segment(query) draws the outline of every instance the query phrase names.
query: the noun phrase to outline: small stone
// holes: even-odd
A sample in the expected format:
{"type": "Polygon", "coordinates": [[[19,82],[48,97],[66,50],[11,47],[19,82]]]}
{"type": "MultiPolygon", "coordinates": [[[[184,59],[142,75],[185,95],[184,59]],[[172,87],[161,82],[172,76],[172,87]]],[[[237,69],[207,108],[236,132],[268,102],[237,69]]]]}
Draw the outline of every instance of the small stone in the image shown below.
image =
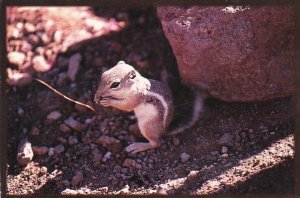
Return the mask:
{"type": "Polygon", "coordinates": [[[54,148],[52,147],[50,147],[48,151],[48,156],[50,156],[50,157],[54,155],[54,148]]]}
{"type": "Polygon", "coordinates": [[[72,55],[69,60],[69,62],[67,74],[68,78],[72,81],[75,81],[76,76],[79,70],[80,64],[81,58],[82,60],[80,53],[75,53],[77,54],[72,55]]]}
{"type": "Polygon", "coordinates": [[[75,190],[74,190],[66,188],[65,190],[60,193],[63,195],[76,195],[79,193],[75,190]]]}
{"type": "Polygon", "coordinates": [[[20,106],[17,111],[18,111],[18,115],[22,116],[24,113],[24,111],[20,106]]]}
{"type": "Polygon", "coordinates": [[[29,22],[25,23],[24,30],[25,28],[26,32],[31,33],[36,31],[36,30],[35,26],[31,23],[27,23],[29,22]]]}
{"type": "Polygon", "coordinates": [[[60,131],[65,132],[70,132],[71,131],[70,127],[69,127],[65,124],[60,124],[59,127],[60,131]]]}
{"type": "Polygon", "coordinates": [[[161,187],[160,186],[157,190],[157,194],[162,195],[168,195],[167,190],[161,187]]]}
{"type": "Polygon", "coordinates": [[[118,194],[125,195],[130,193],[129,189],[130,189],[128,185],[125,185],[125,187],[121,189],[121,190],[116,193],[118,194]]]}
{"type": "Polygon", "coordinates": [[[31,83],[32,81],[32,75],[28,73],[21,73],[17,70],[12,70],[11,68],[7,68],[7,77],[6,82],[11,86],[16,86],[20,87],[25,86],[31,83]]]}
{"type": "Polygon", "coordinates": [[[50,120],[51,120],[55,121],[59,119],[62,115],[59,111],[55,111],[51,112],[51,113],[47,115],[47,119],[50,120]]]}
{"type": "Polygon", "coordinates": [[[37,55],[39,56],[35,56],[32,61],[33,64],[33,68],[38,72],[46,72],[50,70],[52,66],[52,65],[47,62],[44,57],[45,56],[37,55]]]}
{"type": "Polygon", "coordinates": [[[62,144],[58,144],[60,145],[57,145],[54,149],[55,154],[59,154],[63,152],[64,152],[64,146],[62,144]]]}
{"type": "Polygon", "coordinates": [[[85,120],[85,124],[90,125],[92,122],[93,124],[94,119],[90,118],[88,118],[85,120]]]}
{"type": "Polygon", "coordinates": [[[47,167],[43,166],[40,168],[40,174],[42,175],[47,174],[48,170],[47,167]]]}
{"type": "Polygon", "coordinates": [[[21,140],[18,147],[17,160],[20,165],[25,166],[32,160],[34,154],[33,153],[32,147],[30,142],[26,139],[28,138],[25,138],[21,140]]]}
{"type": "Polygon", "coordinates": [[[190,171],[189,175],[188,173],[188,178],[194,177],[198,175],[199,171],[190,171]]]}
{"type": "Polygon", "coordinates": [[[230,133],[227,133],[223,134],[221,138],[218,140],[218,144],[222,146],[233,146],[233,135],[229,134],[230,133]]]}
{"type": "Polygon", "coordinates": [[[69,117],[68,119],[63,122],[66,124],[76,131],[80,132],[81,131],[82,131],[84,127],[83,126],[83,125],[72,117],[69,117]]]}
{"type": "Polygon", "coordinates": [[[103,135],[101,136],[97,139],[95,143],[99,144],[104,147],[108,147],[107,146],[112,144],[116,142],[118,140],[116,139],[115,138],[104,135],[103,135]]]}
{"type": "Polygon", "coordinates": [[[185,163],[186,162],[190,159],[190,155],[186,153],[182,153],[180,156],[181,162],[185,163]]]}
{"type": "Polygon", "coordinates": [[[253,133],[255,131],[253,129],[249,129],[248,131],[249,133],[253,133]]]}
{"type": "Polygon", "coordinates": [[[68,140],[62,137],[58,137],[57,140],[58,141],[63,144],[67,144],[68,142],[68,140]]]}
{"type": "Polygon", "coordinates": [[[104,158],[102,159],[104,162],[111,158],[112,154],[112,153],[108,151],[104,156],[104,158]]]}
{"type": "Polygon", "coordinates": [[[56,32],[55,30],[54,37],[54,41],[58,43],[61,43],[63,39],[63,32],[59,30],[57,30],[56,32]]]}
{"type": "Polygon", "coordinates": [[[83,173],[81,171],[77,171],[75,175],[73,177],[71,183],[72,186],[76,186],[77,185],[82,181],[84,177],[83,178],[83,173]]]}
{"type": "Polygon", "coordinates": [[[122,143],[118,140],[116,141],[112,144],[107,147],[108,149],[109,150],[114,154],[120,153],[122,149],[122,143]]]}
{"type": "Polygon", "coordinates": [[[69,136],[68,139],[68,143],[71,145],[73,145],[78,143],[78,140],[76,136],[69,136]]]}
{"type": "Polygon", "coordinates": [[[32,146],[33,153],[36,155],[44,155],[48,153],[49,149],[48,147],[43,146],[39,147],[41,146],[32,146]]]}
{"type": "Polygon", "coordinates": [[[130,167],[134,167],[135,162],[136,164],[135,160],[128,158],[126,158],[123,163],[122,165],[125,167],[129,168],[130,167]]]}
{"type": "Polygon", "coordinates": [[[228,152],[228,148],[224,146],[223,146],[221,150],[221,152],[225,154],[226,153],[228,152]]]}
{"type": "Polygon", "coordinates": [[[35,50],[36,54],[39,55],[43,56],[45,52],[45,49],[42,47],[37,47],[35,50]]]}
{"type": "Polygon", "coordinates": [[[173,143],[176,147],[177,146],[180,144],[180,139],[178,137],[174,137],[173,139],[173,143]]]}
{"type": "Polygon", "coordinates": [[[25,54],[20,52],[15,51],[13,52],[9,52],[7,56],[8,60],[11,64],[17,65],[18,67],[22,66],[26,59],[26,58],[25,54]]]}

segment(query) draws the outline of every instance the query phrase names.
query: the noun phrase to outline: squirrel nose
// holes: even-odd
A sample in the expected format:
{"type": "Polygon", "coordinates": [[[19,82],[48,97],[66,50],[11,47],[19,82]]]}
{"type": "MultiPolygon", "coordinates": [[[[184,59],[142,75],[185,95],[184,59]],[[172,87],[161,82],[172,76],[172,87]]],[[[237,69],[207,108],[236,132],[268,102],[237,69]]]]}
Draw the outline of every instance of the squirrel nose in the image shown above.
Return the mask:
{"type": "Polygon", "coordinates": [[[98,93],[96,93],[94,98],[94,102],[97,104],[99,104],[100,100],[102,100],[102,96],[98,93]]]}

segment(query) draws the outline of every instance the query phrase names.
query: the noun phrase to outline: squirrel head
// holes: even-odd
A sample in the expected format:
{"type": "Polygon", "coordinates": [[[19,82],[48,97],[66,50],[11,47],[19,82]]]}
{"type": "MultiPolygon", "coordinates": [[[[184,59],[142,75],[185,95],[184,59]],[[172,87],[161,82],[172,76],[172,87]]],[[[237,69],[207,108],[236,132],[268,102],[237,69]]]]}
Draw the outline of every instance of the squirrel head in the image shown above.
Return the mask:
{"type": "Polygon", "coordinates": [[[137,99],[145,87],[145,83],[147,83],[147,79],[143,78],[138,71],[135,70],[133,66],[127,64],[123,61],[118,61],[117,65],[106,71],[102,73],[99,86],[94,99],[97,104],[99,104],[101,100],[105,99],[106,100],[119,100],[129,107],[125,110],[131,110],[135,104],[137,99]]]}

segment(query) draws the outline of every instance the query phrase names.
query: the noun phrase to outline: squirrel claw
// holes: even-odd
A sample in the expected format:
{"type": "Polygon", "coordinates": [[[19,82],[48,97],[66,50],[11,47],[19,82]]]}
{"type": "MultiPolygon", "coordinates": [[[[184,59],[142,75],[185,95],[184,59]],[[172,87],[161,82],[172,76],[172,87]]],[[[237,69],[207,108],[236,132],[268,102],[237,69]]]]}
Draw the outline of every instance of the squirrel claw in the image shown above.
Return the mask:
{"type": "Polygon", "coordinates": [[[125,146],[125,151],[129,153],[135,153],[133,154],[144,151],[151,149],[156,147],[154,146],[149,143],[145,143],[135,142],[137,143],[133,143],[126,147],[125,146]]]}

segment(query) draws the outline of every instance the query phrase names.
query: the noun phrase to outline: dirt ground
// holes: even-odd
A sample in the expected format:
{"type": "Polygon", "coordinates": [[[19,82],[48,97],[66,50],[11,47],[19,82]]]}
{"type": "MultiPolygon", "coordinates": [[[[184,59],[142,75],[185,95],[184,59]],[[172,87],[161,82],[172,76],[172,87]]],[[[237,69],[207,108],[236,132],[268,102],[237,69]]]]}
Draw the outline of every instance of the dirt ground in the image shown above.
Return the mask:
{"type": "MultiPolygon", "coordinates": [[[[123,149],[131,142],[143,139],[137,135],[136,119],[133,113],[129,113],[110,108],[95,107],[97,111],[93,112],[65,100],[37,82],[33,81],[25,86],[9,86],[5,94],[7,99],[8,109],[7,153],[8,157],[7,172],[7,193],[11,195],[51,193],[68,194],[184,194],[265,193],[290,194],[294,192],[293,184],[294,166],[294,146],[293,99],[289,97],[260,102],[246,103],[230,103],[211,98],[206,101],[203,115],[195,127],[178,136],[164,138],[160,148],[136,154],[128,154],[123,149]],[[19,142],[26,137],[34,148],[34,157],[27,166],[20,166],[16,159],[19,142]]],[[[12,7],[7,10],[7,53],[17,51],[21,53],[11,55],[8,67],[18,71],[29,73],[47,82],[71,98],[93,105],[93,100],[101,72],[113,66],[120,60],[124,60],[138,69],[144,76],[159,79],[163,69],[167,70],[177,101],[176,105],[184,110],[177,112],[178,118],[189,117],[190,112],[189,105],[191,97],[185,88],[178,85],[179,79],[175,59],[153,8],[145,9],[82,7],[56,8],[12,7]],[[69,76],[70,65],[79,65],[79,71],[75,71],[75,79],[69,76]]]]}

